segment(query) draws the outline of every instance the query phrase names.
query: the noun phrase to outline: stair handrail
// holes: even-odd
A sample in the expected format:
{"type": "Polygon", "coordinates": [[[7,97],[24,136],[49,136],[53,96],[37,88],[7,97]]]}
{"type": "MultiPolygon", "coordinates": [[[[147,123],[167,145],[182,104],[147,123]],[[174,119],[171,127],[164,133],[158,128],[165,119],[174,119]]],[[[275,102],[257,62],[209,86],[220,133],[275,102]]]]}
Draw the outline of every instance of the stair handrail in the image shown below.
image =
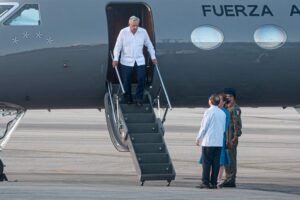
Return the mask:
{"type": "Polygon", "coordinates": [[[122,134],[123,137],[126,142],[128,135],[128,128],[125,122],[125,120],[122,112],[121,111],[120,105],[119,102],[118,95],[116,95],[116,102],[114,105],[114,101],[112,97],[113,97],[112,92],[113,94],[112,84],[111,82],[107,82],[107,84],[109,96],[110,101],[112,110],[113,119],[117,126],[119,130],[122,128],[124,132],[124,135],[122,134]]]}
{"type": "MultiPolygon", "coordinates": [[[[6,128],[3,135],[0,138],[1,141],[0,146],[0,152],[4,149],[10,139],[12,135],[12,134],[15,130],[19,124],[21,120],[24,116],[26,112],[26,109],[24,108],[18,109],[20,108],[16,108],[15,114],[12,110],[13,113],[12,116],[15,115],[15,116],[12,120],[7,123],[6,128]]],[[[8,115],[10,115],[9,113],[8,115]]]]}
{"type": "Polygon", "coordinates": [[[172,106],[170,101],[169,96],[165,87],[161,74],[159,69],[158,64],[155,64],[155,68],[157,71],[159,79],[165,95],[168,105],[169,109],[172,110],[172,106]]]}
{"type": "Polygon", "coordinates": [[[166,116],[168,112],[169,109],[172,110],[172,105],[171,105],[169,97],[163,81],[158,65],[157,63],[155,66],[156,71],[157,69],[158,76],[160,80],[161,86],[157,95],[158,112],[159,117],[160,119],[160,96],[161,90],[163,90],[168,104],[168,107],[166,108],[162,119],[161,118],[162,124],[166,121],[166,116]]]}
{"type": "MultiPolygon", "coordinates": [[[[125,94],[125,92],[123,84],[118,70],[118,66],[113,66],[113,68],[114,68],[117,75],[120,86],[123,94],[125,94]]],[[[112,51],[110,51],[110,53],[112,61],[114,60],[114,57],[112,51]]]]}
{"type": "Polygon", "coordinates": [[[118,123],[117,119],[115,115],[115,109],[112,97],[112,90],[110,86],[111,85],[108,81],[107,84],[109,96],[110,101],[112,110],[113,119],[115,123],[118,123]]]}

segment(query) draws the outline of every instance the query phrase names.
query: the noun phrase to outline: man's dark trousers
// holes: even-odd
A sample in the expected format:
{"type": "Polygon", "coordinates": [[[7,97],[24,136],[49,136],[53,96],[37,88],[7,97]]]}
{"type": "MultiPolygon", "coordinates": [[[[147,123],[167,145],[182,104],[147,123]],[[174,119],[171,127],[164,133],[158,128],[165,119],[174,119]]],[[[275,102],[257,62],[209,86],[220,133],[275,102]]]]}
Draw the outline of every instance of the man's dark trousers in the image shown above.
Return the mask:
{"type": "Polygon", "coordinates": [[[207,147],[203,146],[202,149],[202,165],[203,169],[202,176],[202,183],[206,185],[209,185],[209,183],[214,186],[218,185],[217,184],[218,175],[220,166],[220,161],[221,147],[207,147]]]}
{"type": "Polygon", "coordinates": [[[229,166],[225,166],[226,178],[224,182],[225,183],[227,183],[235,185],[236,180],[237,168],[237,144],[234,144],[228,151],[230,156],[231,162],[229,166]]]}
{"type": "Polygon", "coordinates": [[[145,65],[137,66],[136,62],[134,66],[134,67],[129,66],[121,65],[121,73],[124,87],[125,93],[125,100],[128,101],[132,101],[131,88],[132,73],[135,69],[136,72],[137,78],[136,99],[139,101],[142,101],[144,92],[145,79],[146,73],[145,65]]]}

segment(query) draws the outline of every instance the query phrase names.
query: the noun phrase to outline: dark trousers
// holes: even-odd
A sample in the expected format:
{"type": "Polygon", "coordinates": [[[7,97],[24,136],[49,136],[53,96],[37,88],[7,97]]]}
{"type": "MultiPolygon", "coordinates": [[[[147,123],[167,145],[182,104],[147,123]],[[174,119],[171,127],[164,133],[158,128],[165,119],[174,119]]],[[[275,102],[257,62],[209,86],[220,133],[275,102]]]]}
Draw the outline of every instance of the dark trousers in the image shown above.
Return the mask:
{"type": "Polygon", "coordinates": [[[221,147],[204,147],[206,146],[202,147],[202,165],[203,169],[202,176],[202,183],[206,185],[209,185],[209,183],[212,185],[216,186],[217,185],[217,181],[220,165],[220,161],[221,147]]]}
{"type": "Polygon", "coordinates": [[[136,62],[134,66],[134,67],[127,66],[123,65],[121,65],[121,74],[123,82],[125,93],[125,99],[128,101],[132,101],[132,97],[131,86],[132,75],[133,71],[135,71],[137,76],[137,80],[136,97],[137,100],[143,100],[145,82],[146,70],[145,65],[137,66],[136,62]]]}
{"type": "Polygon", "coordinates": [[[232,148],[228,150],[230,156],[231,162],[229,166],[225,166],[226,178],[224,182],[228,182],[234,184],[235,184],[236,180],[237,168],[237,145],[232,145],[232,148]]]}

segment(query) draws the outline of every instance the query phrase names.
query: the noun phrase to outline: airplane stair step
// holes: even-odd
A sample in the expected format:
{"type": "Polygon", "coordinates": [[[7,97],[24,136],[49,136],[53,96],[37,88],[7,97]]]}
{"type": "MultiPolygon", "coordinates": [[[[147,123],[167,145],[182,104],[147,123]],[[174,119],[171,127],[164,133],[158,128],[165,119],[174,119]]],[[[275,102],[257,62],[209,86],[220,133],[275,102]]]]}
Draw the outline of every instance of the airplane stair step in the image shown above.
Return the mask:
{"type": "Polygon", "coordinates": [[[121,109],[123,113],[152,113],[152,108],[150,104],[143,104],[142,106],[138,106],[135,104],[120,104],[121,109]]]}
{"type": "Polygon", "coordinates": [[[141,143],[137,144],[133,144],[133,145],[135,152],[136,153],[140,154],[141,153],[166,153],[166,147],[164,143],[141,143]]]}
{"type": "Polygon", "coordinates": [[[139,165],[141,166],[142,173],[147,174],[168,174],[172,173],[172,170],[173,166],[169,163],[156,163],[154,164],[143,164],[139,165]]]}
{"type": "Polygon", "coordinates": [[[146,133],[142,134],[130,134],[130,137],[133,144],[150,143],[162,143],[163,141],[162,135],[159,133],[154,133],[156,134],[150,133],[146,133]]]}
{"type": "Polygon", "coordinates": [[[126,123],[155,123],[155,115],[152,113],[126,113],[128,114],[124,114],[124,119],[126,123]]]}
{"type": "Polygon", "coordinates": [[[156,123],[129,123],[127,124],[128,132],[131,133],[158,133],[158,124],[156,123]]]}
{"type": "Polygon", "coordinates": [[[137,158],[140,164],[149,164],[153,163],[151,164],[160,163],[168,163],[170,162],[170,158],[168,154],[166,153],[149,153],[145,154],[145,153],[143,154],[137,154],[137,158]]]}

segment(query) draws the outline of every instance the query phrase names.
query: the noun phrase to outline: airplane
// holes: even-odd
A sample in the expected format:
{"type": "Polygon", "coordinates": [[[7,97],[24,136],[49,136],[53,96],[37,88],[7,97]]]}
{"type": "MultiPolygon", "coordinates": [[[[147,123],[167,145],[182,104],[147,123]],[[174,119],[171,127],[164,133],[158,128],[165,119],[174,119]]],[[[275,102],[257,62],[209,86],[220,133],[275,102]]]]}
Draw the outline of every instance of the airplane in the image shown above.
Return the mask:
{"type": "MultiPolygon", "coordinates": [[[[136,155],[137,148],[129,134],[131,125],[126,124],[126,116],[130,115],[124,111],[133,112],[134,108],[129,108],[120,104],[118,100],[122,95],[121,78],[111,65],[111,53],[120,30],[127,25],[130,16],[135,15],[141,19],[140,26],[146,29],[155,47],[159,65],[154,65],[146,54],[147,68],[147,86],[146,99],[151,106],[147,108],[150,113],[155,115],[154,122],[158,126],[154,130],[164,134],[163,124],[169,109],[181,107],[202,107],[207,105],[208,95],[219,92],[228,87],[234,88],[238,93],[238,105],[254,107],[267,106],[294,107],[299,110],[300,99],[299,84],[300,62],[298,54],[300,47],[299,29],[300,3],[296,0],[283,1],[279,0],[231,0],[225,1],[209,0],[166,0],[162,1],[152,0],[133,1],[95,0],[76,1],[70,0],[0,0],[0,108],[2,116],[13,116],[3,133],[0,146],[3,149],[27,110],[38,109],[62,109],[105,108],[108,127],[113,143],[118,151],[131,151],[137,170],[141,175],[142,183],[150,178],[143,175],[143,167],[136,155]],[[154,105],[166,109],[162,118],[157,117],[152,110],[154,105]]],[[[175,178],[175,171],[171,166],[165,168],[173,175],[165,178],[169,182],[175,178]]],[[[135,115],[135,120],[142,118],[135,115]]],[[[163,136],[159,141],[164,143],[163,136]]]]}

